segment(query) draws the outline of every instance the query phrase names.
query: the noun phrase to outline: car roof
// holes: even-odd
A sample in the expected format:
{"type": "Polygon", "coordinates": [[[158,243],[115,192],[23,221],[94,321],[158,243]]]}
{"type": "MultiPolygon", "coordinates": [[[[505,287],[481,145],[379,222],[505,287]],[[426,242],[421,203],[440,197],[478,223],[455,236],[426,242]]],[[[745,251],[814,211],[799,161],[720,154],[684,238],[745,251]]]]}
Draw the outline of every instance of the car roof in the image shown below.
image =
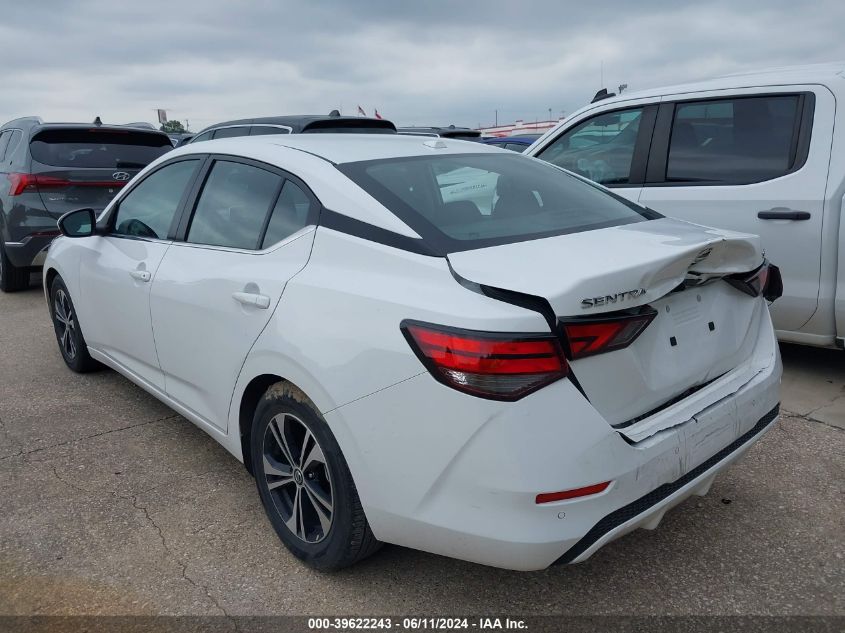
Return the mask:
{"type": "Polygon", "coordinates": [[[739,72],[702,80],[635,91],[626,92],[622,95],[603,99],[597,103],[605,104],[628,101],[634,99],[701,91],[790,84],[805,84],[840,85],[845,90],[845,62],[832,62],[817,64],[776,67],[739,72]]]}
{"type": "Polygon", "coordinates": [[[423,137],[408,135],[376,134],[325,134],[267,135],[219,139],[185,146],[185,153],[228,153],[248,157],[254,152],[266,155],[275,148],[290,148],[318,157],[335,164],[370,160],[444,154],[501,152],[498,148],[490,147],[480,143],[456,139],[423,137]]]}
{"type": "Polygon", "coordinates": [[[365,117],[323,115],[286,115],[280,116],[262,117],[234,120],[217,123],[209,126],[200,131],[197,135],[212,129],[229,126],[248,125],[278,125],[291,128],[292,133],[300,133],[307,127],[317,123],[329,122],[338,123],[352,123],[363,128],[371,127],[381,129],[396,129],[394,124],[390,120],[365,117]]]}
{"type": "Polygon", "coordinates": [[[546,132],[533,143],[531,147],[543,147],[575,118],[586,112],[599,108],[616,105],[623,106],[633,101],[652,98],[656,99],[664,96],[711,91],[748,88],[786,86],[800,84],[816,84],[825,86],[835,93],[845,93],[845,61],[816,64],[785,66],[744,71],[692,82],[657,87],[636,91],[627,91],[623,94],[594,101],[575,111],[546,132]]]}
{"type": "Polygon", "coordinates": [[[27,116],[8,121],[1,126],[0,129],[16,128],[14,129],[26,128],[30,129],[33,134],[44,130],[67,129],[92,130],[99,129],[113,131],[126,131],[130,130],[139,133],[145,133],[166,136],[166,134],[153,127],[139,127],[135,124],[101,124],[78,122],[44,122],[40,117],[32,116],[27,116]]]}

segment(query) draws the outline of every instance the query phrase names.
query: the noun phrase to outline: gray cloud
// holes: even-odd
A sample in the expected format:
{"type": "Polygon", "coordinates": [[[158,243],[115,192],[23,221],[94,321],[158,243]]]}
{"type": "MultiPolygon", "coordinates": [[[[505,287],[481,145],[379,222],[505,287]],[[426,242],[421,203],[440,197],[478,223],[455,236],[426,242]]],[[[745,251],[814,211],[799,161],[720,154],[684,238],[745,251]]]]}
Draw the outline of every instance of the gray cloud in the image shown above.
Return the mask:
{"type": "Polygon", "coordinates": [[[276,114],[323,112],[338,107],[351,114],[359,103],[371,114],[374,107],[400,124],[490,124],[497,109],[500,121],[541,118],[578,109],[598,90],[601,61],[608,88],[623,82],[636,89],[752,68],[845,59],[845,41],[838,26],[845,17],[845,4],[832,0],[820,0],[809,9],[796,2],[643,2],[583,3],[575,9],[559,2],[401,2],[382,0],[244,3],[209,0],[201,4],[154,0],[139,3],[89,1],[21,3],[5,8],[0,30],[3,47],[3,89],[0,95],[0,120],[36,113],[50,120],[91,120],[96,114],[111,122],[153,120],[153,109],[165,106],[172,118],[189,119],[194,130],[223,119],[276,114]]]}

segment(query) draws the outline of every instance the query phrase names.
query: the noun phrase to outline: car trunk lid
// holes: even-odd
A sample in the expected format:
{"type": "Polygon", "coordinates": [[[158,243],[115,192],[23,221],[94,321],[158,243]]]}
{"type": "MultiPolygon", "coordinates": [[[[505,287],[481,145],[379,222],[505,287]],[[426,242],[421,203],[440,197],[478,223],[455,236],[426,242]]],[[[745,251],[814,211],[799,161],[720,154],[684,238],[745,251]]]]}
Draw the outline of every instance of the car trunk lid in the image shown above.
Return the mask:
{"type": "Polygon", "coordinates": [[[763,261],[758,237],[708,228],[666,218],[657,220],[449,254],[450,264],[458,276],[489,288],[537,296],[547,301],[556,320],[588,320],[647,306],[658,313],[640,335],[627,347],[571,361],[572,371],[588,398],[609,423],[622,427],[735,369],[751,357],[764,303],[718,280],[729,275],[755,270],[763,261]]]}

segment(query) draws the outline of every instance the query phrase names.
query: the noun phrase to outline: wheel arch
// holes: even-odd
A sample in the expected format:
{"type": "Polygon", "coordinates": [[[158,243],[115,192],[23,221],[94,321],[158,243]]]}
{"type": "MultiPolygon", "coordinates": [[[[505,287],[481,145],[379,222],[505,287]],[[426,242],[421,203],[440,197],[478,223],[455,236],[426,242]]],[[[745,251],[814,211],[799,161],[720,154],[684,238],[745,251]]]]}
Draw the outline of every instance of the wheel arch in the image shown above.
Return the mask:
{"type": "Polygon", "coordinates": [[[252,378],[244,390],[240,400],[238,416],[240,443],[244,465],[250,474],[254,475],[250,446],[253,419],[257,406],[266,393],[272,389],[280,395],[289,396],[310,406],[319,414],[319,409],[311,399],[301,388],[291,381],[277,374],[261,374],[252,378]]]}

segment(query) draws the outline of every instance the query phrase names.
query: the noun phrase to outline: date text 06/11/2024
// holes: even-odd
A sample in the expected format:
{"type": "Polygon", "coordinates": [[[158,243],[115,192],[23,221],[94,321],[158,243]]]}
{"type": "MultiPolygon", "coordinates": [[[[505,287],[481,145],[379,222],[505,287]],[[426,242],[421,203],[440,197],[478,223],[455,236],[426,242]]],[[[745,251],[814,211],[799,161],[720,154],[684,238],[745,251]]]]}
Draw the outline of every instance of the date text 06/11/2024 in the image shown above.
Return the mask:
{"type": "Polygon", "coordinates": [[[388,630],[392,629],[409,631],[414,630],[523,630],[528,628],[524,620],[518,619],[491,617],[478,617],[474,618],[458,617],[405,617],[401,618],[383,617],[359,617],[339,618],[308,618],[308,626],[309,630],[388,630]]]}

